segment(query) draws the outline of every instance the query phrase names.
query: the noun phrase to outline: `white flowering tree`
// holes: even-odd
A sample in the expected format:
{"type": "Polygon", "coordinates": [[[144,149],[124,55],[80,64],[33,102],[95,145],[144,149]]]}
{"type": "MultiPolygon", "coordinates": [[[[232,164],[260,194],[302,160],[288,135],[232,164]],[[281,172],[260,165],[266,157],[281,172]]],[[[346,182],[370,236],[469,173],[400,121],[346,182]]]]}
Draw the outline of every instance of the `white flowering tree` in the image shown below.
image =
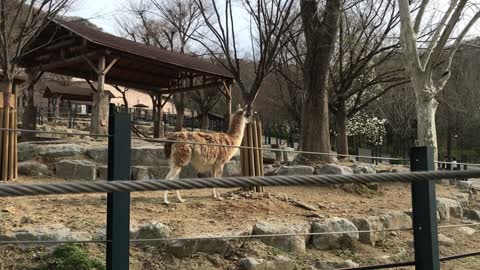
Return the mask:
{"type": "Polygon", "coordinates": [[[359,136],[363,138],[367,144],[374,146],[378,146],[383,145],[385,134],[386,136],[386,124],[388,120],[371,115],[364,112],[357,113],[347,121],[347,136],[359,136]]]}

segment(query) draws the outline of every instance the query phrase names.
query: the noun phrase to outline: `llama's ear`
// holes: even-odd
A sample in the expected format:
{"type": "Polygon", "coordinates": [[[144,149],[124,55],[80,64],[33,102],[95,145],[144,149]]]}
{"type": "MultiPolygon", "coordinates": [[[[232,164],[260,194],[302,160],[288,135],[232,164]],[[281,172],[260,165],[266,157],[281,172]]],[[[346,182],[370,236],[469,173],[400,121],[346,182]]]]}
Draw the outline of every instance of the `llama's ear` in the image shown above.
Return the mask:
{"type": "Polygon", "coordinates": [[[239,103],[237,106],[237,111],[242,110],[241,105],[239,103]]]}
{"type": "Polygon", "coordinates": [[[244,105],[246,106],[242,109],[241,110],[245,112],[246,110],[247,112],[248,106],[249,105],[244,105]]]}

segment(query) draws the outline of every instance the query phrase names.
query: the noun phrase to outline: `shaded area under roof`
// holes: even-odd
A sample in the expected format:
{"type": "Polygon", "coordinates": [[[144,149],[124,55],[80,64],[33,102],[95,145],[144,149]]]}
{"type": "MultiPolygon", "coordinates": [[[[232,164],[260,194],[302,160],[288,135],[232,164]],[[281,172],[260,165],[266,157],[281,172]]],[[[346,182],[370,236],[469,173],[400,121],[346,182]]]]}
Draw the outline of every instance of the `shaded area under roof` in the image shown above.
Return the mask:
{"type": "MultiPolygon", "coordinates": [[[[90,88],[78,86],[64,86],[56,84],[47,85],[43,95],[44,98],[58,98],[62,100],[66,100],[84,102],[90,103],[93,102],[93,97],[94,91],[90,88]]],[[[115,97],[110,91],[106,90],[106,92],[110,99],[115,97]]]]}
{"type": "MultiPolygon", "coordinates": [[[[132,88],[167,93],[173,88],[179,88],[179,79],[190,78],[198,78],[194,81],[200,81],[205,85],[211,86],[216,85],[221,86],[224,82],[231,83],[233,79],[232,75],[224,69],[200,58],[187,55],[183,55],[173,52],[135,42],[93,29],[82,22],[62,22],[52,20],[33,42],[29,45],[30,51],[19,61],[22,67],[92,80],[96,80],[97,74],[94,69],[100,56],[106,56],[107,67],[113,60],[114,64],[105,76],[105,82],[132,88]]],[[[179,91],[189,91],[188,87],[179,91]]],[[[202,85],[197,85],[196,90],[202,85]]]]}

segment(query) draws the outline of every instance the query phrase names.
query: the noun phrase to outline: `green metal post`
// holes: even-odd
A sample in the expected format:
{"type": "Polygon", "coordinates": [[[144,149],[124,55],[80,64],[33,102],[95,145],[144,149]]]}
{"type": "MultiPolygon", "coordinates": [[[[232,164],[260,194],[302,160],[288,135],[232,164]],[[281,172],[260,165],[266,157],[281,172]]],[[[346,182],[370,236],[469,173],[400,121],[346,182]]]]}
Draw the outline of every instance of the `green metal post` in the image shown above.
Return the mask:
{"type": "MultiPolygon", "coordinates": [[[[107,269],[110,270],[129,270],[129,243],[130,209],[130,192],[112,192],[107,195],[107,241],[107,269]]],[[[110,103],[109,122],[108,159],[108,181],[123,180],[130,180],[130,160],[131,148],[130,115],[125,112],[116,112],[115,105],[110,103]]]]}

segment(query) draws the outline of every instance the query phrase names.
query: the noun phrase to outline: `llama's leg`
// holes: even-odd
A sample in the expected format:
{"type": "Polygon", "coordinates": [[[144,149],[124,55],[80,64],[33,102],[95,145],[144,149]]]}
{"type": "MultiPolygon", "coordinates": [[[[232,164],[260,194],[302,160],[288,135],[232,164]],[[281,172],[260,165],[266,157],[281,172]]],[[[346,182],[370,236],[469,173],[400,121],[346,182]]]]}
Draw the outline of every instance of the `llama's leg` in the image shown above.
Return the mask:
{"type": "MultiPolygon", "coordinates": [[[[169,175],[171,177],[166,179],[169,180],[178,179],[181,169],[189,163],[192,155],[192,148],[185,144],[175,144],[172,146],[171,161],[171,169],[169,175]]],[[[177,189],[176,194],[177,200],[180,202],[184,202],[184,201],[181,197],[180,193],[177,189]]]]}
{"type": "MultiPolygon", "coordinates": [[[[213,177],[222,177],[223,171],[223,165],[219,167],[217,167],[212,169],[213,177]]],[[[217,193],[215,188],[213,188],[213,197],[218,200],[223,200],[223,198],[218,194],[217,193]]]]}
{"type": "MultiPolygon", "coordinates": [[[[166,177],[166,180],[172,180],[177,179],[179,174],[180,174],[182,167],[178,166],[171,165],[170,170],[166,177]]],[[[168,200],[168,192],[170,191],[165,191],[164,194],[164,203],[166,204],[170,204],[170,202],[168,200]]],[[[178,194],[177,197],[178,199],[178,194]]]]}

